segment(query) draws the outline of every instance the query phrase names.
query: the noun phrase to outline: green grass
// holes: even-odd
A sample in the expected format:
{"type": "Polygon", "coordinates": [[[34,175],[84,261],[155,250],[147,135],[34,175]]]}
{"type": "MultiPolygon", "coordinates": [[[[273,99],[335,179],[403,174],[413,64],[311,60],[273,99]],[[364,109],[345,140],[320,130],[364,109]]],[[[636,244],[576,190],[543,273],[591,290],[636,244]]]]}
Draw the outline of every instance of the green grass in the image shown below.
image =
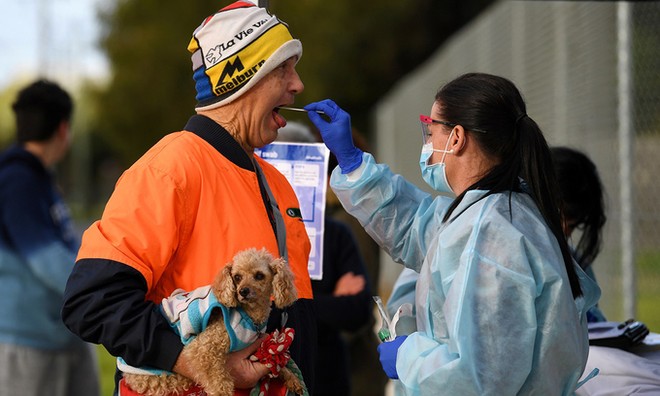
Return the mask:
{"type": "Polygon", "coordinates": [[[103,346],[97,346],[97,354],[99,361],[101,396],[112,396],[114,389],[114,377],[116,362],[116,358],[109,354],[103,346]]]}
{"type": "Polygon", "coordinates": [[[637,262],[637,287],[638,291],[637,302],[637,319],[646,324],[649,329],[654,332],[660,333],[660,252],[643,252],[638,255],[637,262]]]}

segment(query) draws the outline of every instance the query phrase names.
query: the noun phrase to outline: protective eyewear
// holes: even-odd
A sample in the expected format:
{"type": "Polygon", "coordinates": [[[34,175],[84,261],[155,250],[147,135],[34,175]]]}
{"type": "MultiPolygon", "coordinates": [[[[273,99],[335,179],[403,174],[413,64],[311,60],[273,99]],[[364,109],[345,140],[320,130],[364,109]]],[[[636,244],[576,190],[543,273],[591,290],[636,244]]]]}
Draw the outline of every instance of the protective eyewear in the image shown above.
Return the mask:
{"type": "Polygon", "coordinates": [[[449,122],[432,119],[431,117],[420,114],[420,121],[421,125],[422,133],[423,144],[426,144],[432,135],[429,130],[429,125],[434,124],[441,124],[452,128],[457,125],[449,122]]]}
{"type": "MultiPolygon", "coordinates": [[[[422,132],[423,144],[426,144],[432,135],[429,130],[429,125],[434,124],[441,124],[452,128],[459,124],[450,123],[450,122],[432,119],[431,117],[420,114],[420,120],[422,132]]],[[[486,133],[486,131],[479,129],[467,129],[470,131],[482,133],[486,133]]]]}

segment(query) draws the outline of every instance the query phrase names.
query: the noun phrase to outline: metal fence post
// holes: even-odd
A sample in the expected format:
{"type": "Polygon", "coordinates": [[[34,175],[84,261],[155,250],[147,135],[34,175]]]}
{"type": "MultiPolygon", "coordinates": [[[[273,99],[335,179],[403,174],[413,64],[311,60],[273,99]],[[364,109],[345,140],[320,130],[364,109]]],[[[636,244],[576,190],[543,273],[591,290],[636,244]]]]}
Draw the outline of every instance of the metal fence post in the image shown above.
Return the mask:
{"type": "Polygon", "coordinates": [[[632,72],[631,65],[631,31],[630,27],[631,15],[630,3],[621,1],[617,5],[617,42],[618,106],[619,129],[618,133],[620,173],[619,171],[620,191],[621,223],[621,251],[623,310],[626,318],[636,318],[636,295],[634,226],[635,220],[632,195],[633,187],[632,161],[634,160],[633,149],[633,139],[631,124],[631,85],[632,72]]]}

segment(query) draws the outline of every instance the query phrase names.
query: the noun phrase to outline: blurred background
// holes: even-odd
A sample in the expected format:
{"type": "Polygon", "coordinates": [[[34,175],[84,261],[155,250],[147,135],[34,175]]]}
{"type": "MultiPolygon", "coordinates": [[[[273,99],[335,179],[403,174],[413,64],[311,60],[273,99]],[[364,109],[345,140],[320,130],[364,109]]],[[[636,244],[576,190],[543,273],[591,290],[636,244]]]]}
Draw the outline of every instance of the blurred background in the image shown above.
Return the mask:
{"type": "MultiPolygon", "coordinates": [[[[621,321],[633,317],[646,323],[655,333],[660,331],[660,185],[654,179],[660,172],[660,2],[562,1],[425,0],[362,2],[286,1],[270,0],[267,7],[288,24],[293,34],[303,42],[303,56],[297,68],[307,89],[296,100],[296,106],[330,97],[351,113],[354,125],[375,157],[420,186],[426,186],[419,175],[419,114],[430,112],[435,91],[444,83],[467,71],[495,73],[511,79],[521,90],[527,102],[529,115],[541,126],[550,145],[566,145],[585,151],[598,166],[607,194],[607,219],[604,248],[594,266],[603,294],[600,305],[609,320],[621,321]]],[[[184,3],[149,0],[1,0],[0,31],[0,147],[9,144],[14,134],[10,106],[19,88],[40,76],[57,81],[75,95],[74,142],[70,155],[58,171],[64,193],[81,231],[98,218],[118,176],[162,135],[181,129],[193,112],[195,94],[189,53],[186,49],[192,33],[204,18],[231,1],[192,0],[184,3]]],[[[373,259],[379,267],[378,292],[386,300],[401,267],[381,253],[373,259]]],[[[105,359],[106,370],[113,370],[113,360],[105,359]]]]}

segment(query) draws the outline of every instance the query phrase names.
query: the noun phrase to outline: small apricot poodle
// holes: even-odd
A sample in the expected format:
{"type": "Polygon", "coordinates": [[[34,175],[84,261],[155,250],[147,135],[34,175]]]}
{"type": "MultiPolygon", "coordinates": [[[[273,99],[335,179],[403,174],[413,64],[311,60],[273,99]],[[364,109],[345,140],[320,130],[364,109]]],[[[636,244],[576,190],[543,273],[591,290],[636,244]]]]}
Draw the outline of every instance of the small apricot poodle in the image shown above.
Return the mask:
{"type": "MultiPolygon", "coordinates": [[[[292,304],[297,298],[292,273],[284,259],[274,257],[265,250],[248,249],[238,253],[223,269],[216,278],[211,288],[219,303],[229,308],[241,307],[257,327],[264,327],[271,310],[271,294],[275,304],[280,309],[292,304]]],[[[131,389],[146,396],[177,395],[197,384],[200,385],[209,396],[234,395],[233,379],[225,366],[226,356],[230,349],[231,342],[225,326],[222,310],[216,308],[211,314],[207,327],[183,348],[182,353],[190,363],[196,375],[192,380],[178,374],[147,375],[124,373],[124,380],[131,389]]],[[[297,376],[286,367],[281,367],[280,376],[288,389],[297,394],[304,394],[304,385],[297,376]]]]}

